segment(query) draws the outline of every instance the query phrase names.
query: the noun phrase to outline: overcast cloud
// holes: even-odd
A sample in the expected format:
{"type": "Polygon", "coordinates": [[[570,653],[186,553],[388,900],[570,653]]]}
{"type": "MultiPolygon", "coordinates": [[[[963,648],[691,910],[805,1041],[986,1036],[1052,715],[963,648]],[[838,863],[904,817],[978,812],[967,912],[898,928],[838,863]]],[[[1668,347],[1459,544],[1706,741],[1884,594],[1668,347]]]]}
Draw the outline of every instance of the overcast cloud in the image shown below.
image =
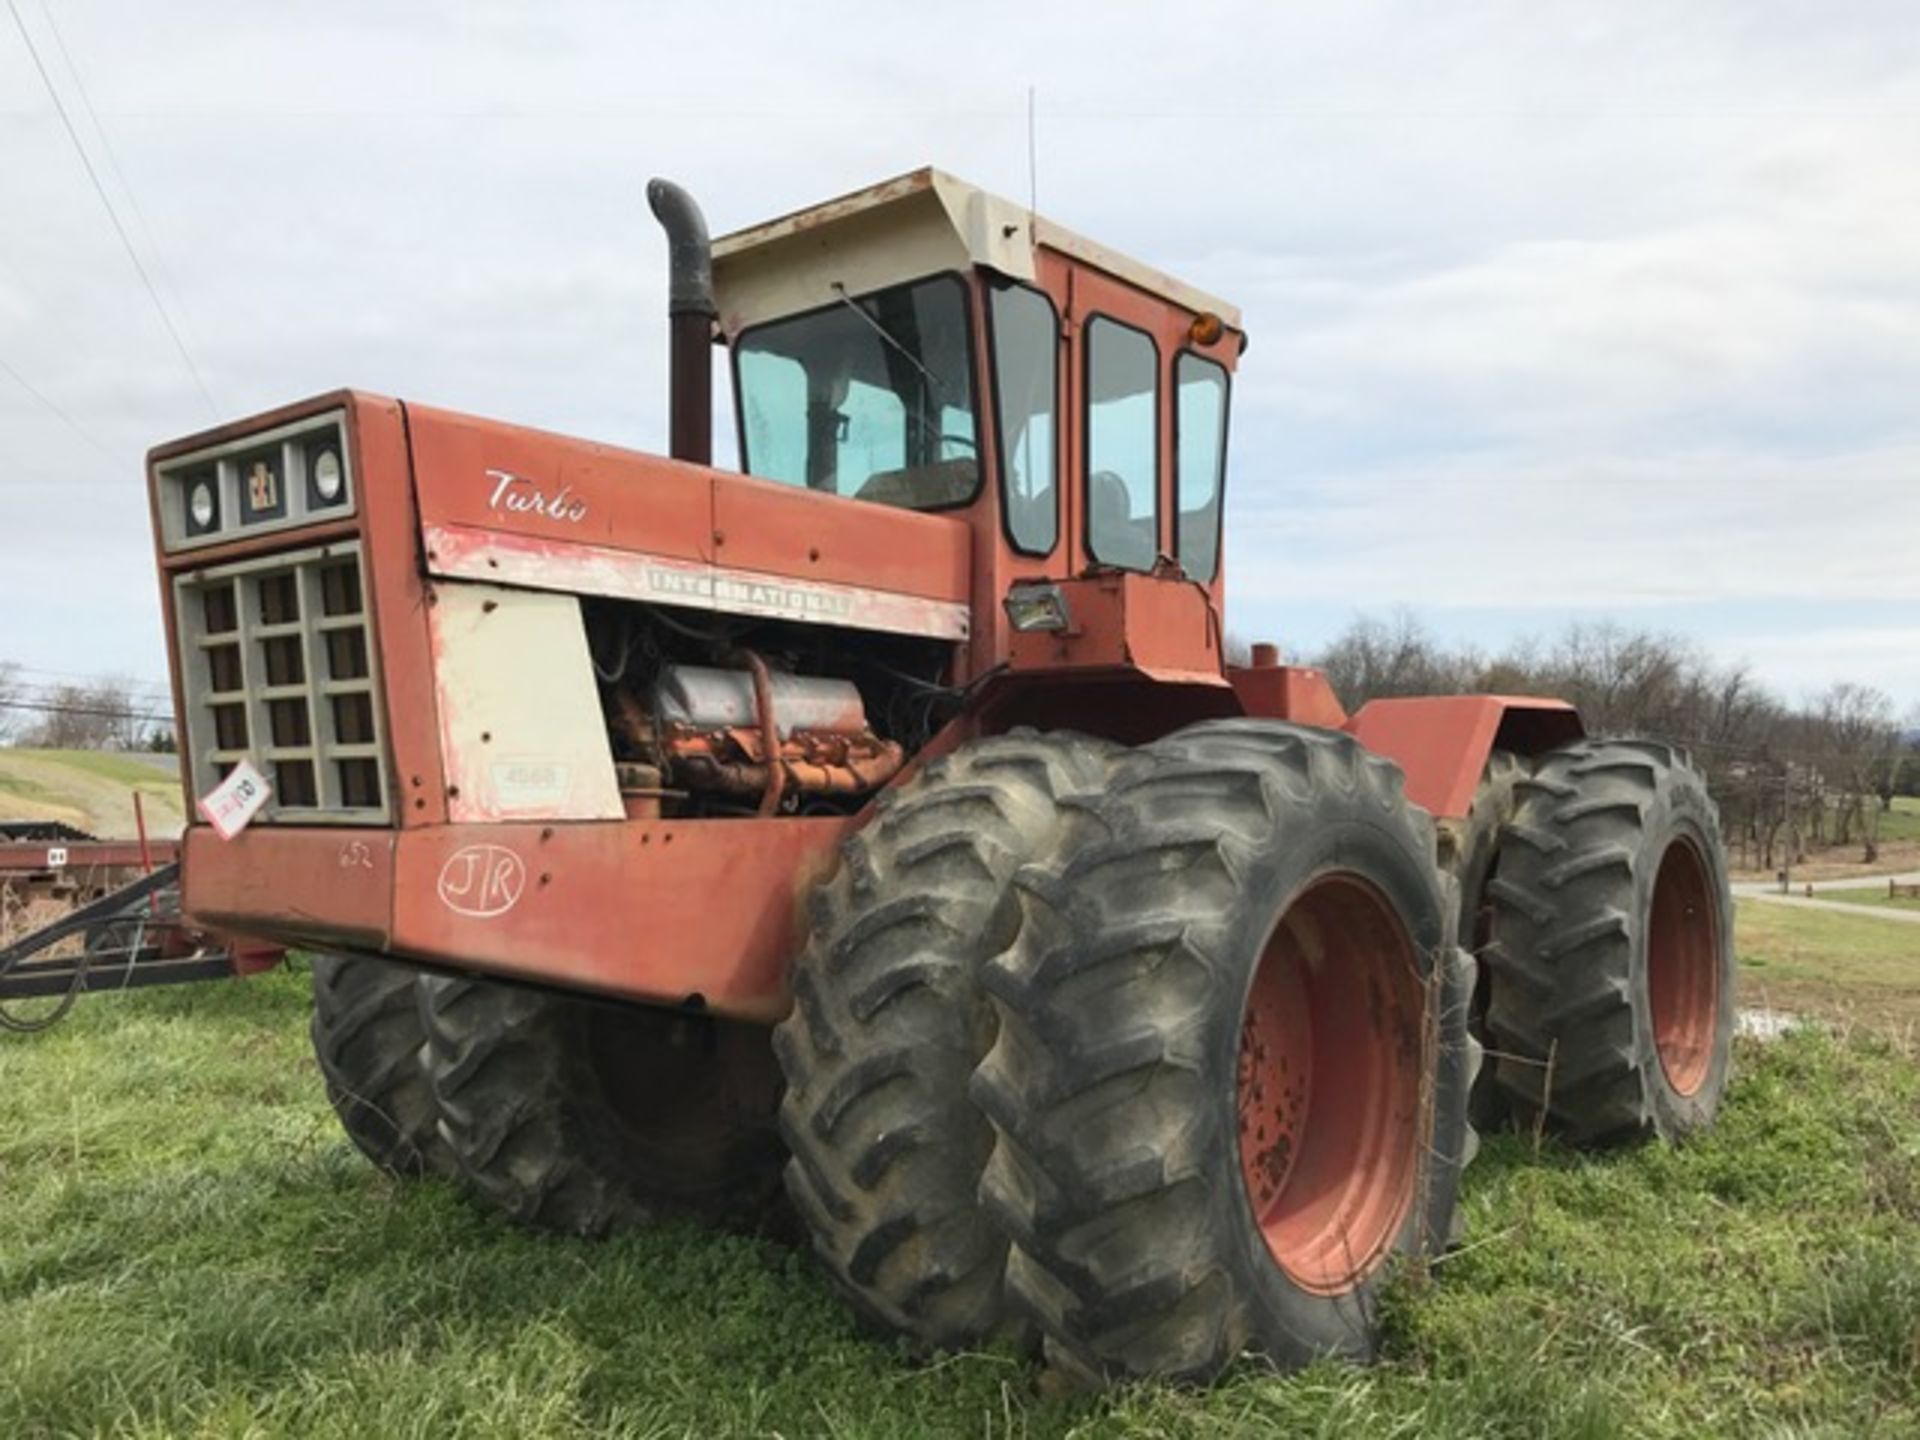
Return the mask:
{"type": "Polygon", "coordinates": [[[154,442],[343,383],[654,450],[664,446],[664,255],[640,191],[654,172],[687,182],[722,231],[929,161],[1016,197],[1027,193],[1026,91],[1038,86],[1040,208],[1061,221],[1242,303],[1252,339],[1237,388],[1228,553],[1233,628],[1311,649],[1363,608],[1413,607],[1444,635],[1489,645],[1578,616],[1673,628],[1795,698],[1840,677],[1864,680],[1920,706],[1920,13],[1909,3],[1538,4],[747,6],[67,4],[14,0],[176,318],[215,403],[200,394],[112,233],[8,14],[0,14],[0,618],[0,653],[46,672],[164,674],[140,472],[154,442]],[[56,39],[62,37],[119,163],[113,168],[56,39]]]}

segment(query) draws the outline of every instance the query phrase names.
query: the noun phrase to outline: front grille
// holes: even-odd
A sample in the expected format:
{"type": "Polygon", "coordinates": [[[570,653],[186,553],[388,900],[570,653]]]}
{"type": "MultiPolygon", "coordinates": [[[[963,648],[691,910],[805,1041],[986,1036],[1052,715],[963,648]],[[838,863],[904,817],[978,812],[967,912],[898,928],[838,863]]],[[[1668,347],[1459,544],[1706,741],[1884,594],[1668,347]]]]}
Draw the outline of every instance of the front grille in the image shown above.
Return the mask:
{"type": "Polygon", "coordinates": [[[177,601],[189,749],[197,794],[206,794],[245,757],[269,780],[274,793],[261,818],[291,823],[383,821],[388,813],[379,698],[372,666],[359,543],[346,542],[306,551],[210,568],[179,579],[177,601]]]}

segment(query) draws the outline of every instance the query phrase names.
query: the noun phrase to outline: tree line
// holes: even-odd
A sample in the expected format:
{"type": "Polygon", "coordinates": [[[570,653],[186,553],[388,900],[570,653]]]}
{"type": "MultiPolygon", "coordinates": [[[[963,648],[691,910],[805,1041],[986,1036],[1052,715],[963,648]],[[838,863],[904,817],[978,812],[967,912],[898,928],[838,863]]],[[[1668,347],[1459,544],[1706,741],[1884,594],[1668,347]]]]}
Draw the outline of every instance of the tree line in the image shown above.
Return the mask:
{"type": "Polygon", "coordinates": [[[1869,863],[1878,857],[1882,816],[1891,810],[1894,795],[1920,795],[1920,710],[1902,723],[1890,696],[1867,683],[1839,682],[1804,704],[1792,704],[1758,683],[1748,665],[1715,663],[1694,644],[1671,634],[1610,624],[1574,624],[1549,637],[1529,638],[1497,653],[1442,642],[1412,615],[1360,619],[1308,661],[1322,669],[1349,711],[1374,698],[1478,692],[1551,695],[1576,704],[1591,733],[1651,735],[1686,746],[1704,770],[1719,807],[1725,836],[1741,866],[1775,869],[1803,858],[1813,848],[1854,846],[1869,863]]]}
{"type": "Polygon", "coordinates": [[[170,721],[154,713],[156,706],[138,686],[125,677],[108,676],[82,682],[37,683],[28,680],[17,663],[0,661],[0,744],[66,749],[171,751],[174,747],[170,721]]]}

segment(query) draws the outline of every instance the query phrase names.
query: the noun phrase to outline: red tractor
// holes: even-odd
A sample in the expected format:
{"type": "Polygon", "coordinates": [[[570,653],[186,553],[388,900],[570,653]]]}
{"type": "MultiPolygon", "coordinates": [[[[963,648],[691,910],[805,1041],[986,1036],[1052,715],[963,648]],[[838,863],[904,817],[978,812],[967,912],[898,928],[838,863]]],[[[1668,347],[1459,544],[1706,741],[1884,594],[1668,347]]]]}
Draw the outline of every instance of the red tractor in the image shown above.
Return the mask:
{"type": "Polygon", "coordinates": [[[1234,307],[937,171],[923,170],[711,242],[697,207],[673,184],[649,187],[671,247],[671,459],[342,390],[154,449],[148,473],[186,783],[205,817],[184,838],[183,905],[196,923],[314,952],[317,1057],[347,1133],[395,1172],[444,1172],[515,1220],[584,1234],[678,1210],[754,1226],[787,1205],[860,1315],[929,1349],[1038,1337],[1056,1365],[1085,1376],[1209,1376],[1246,1350],[1285,1364],[1371,1350],[1382,1277],[1450,1242],[1476,1122],[1511,1116],[1585,1144],[1684,1135],[1710,1122],[1726,1083],[1734,994],[1724,849],[1700,774],[1662,742],[1590,737],[1564,702],[1491,695],[1373,702],[1348,716],[1319,672],[1226,653],[1221,540],[1229,393],[1246,338],[1234,307]],[[712,349],[730,358],[743,475],[710,465],[712,349]]]}

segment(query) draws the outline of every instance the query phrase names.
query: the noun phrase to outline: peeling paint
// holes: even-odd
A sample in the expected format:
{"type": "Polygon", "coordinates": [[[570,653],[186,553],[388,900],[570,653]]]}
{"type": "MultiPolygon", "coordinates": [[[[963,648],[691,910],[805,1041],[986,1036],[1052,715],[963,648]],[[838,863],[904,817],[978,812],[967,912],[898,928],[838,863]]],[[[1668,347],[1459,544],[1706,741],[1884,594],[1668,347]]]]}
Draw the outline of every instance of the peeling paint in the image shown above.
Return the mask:
{"type": "Polygon", "coordinates": [[[867,588],[758,573],[642,552],[489,531],[468,526],[429,524],[423,529],[430,570],[437,575],[581,595],[588,594],[674,605],[694,609],[955,640],[968,638],[970,613],[968,605],[867,588]]]}

